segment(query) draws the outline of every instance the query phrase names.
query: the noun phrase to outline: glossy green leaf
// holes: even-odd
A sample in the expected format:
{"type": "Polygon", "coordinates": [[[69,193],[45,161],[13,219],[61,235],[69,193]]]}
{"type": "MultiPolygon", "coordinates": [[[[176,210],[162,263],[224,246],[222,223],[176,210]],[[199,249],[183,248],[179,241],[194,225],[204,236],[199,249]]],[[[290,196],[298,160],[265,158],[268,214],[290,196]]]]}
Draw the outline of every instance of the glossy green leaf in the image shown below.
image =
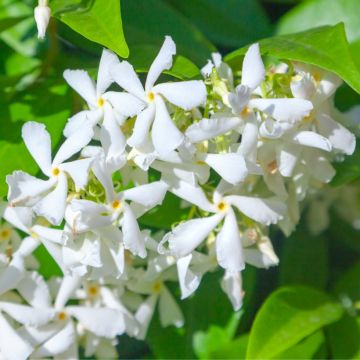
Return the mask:
{"type": "MultiPolygon", "coordinates": [[[[343,24],[339,24],[335,26],[326,26],[299,33],[287,35],[281,35],[259,41],[262,54],[266,55],[270,55],[282,60],[287,60],[298,61],[312,64],[336,74],[340,77],[350,86],[360,94],[360,74],[351,56],[348,44],[346,38],[343,24]]],[[[242,61],[247,48],[241,48],[227,55],[225,59],[232,67],[241,68],[242,61]]]]}
{"type": "Polygon", "coordinates": [[[122,24],[120,4],[120,0],[111,0],[107,1],[97,0],[83,2],[79,5],[79,1],[65,2],[63,7],[59,9],[59,1],[49,4],[56,8],[55,16],[74,30],[86,38],[112,50],[122,57],[128,57],[129,51],[124,35],[122,24]]]}
{"type": "Polygon", "coordinates": [[[270,22],[264,10],[257,0],[183,0],[166,0],[171,4],[189,19],[213,42],[217,45],[224,47],[236,48],[250,43],[269,35],[271,31],[270,22]]]}
{"type": "Polygon", "coordinates": [[[328,338],[328,342],[331,352],[332,358],[337,359],[359,359],[360,351],[360,328],[356,318],[346,313],[345,313],[343,317],[338,321],[332,324],[326,328],[326,334],[328,338]]]}
{"type": "Polygon", "coordinates": [[[175,9],[162,0],[122,0],[122,8],[124,29],[129,46],[131,50],[136,46],[152,45],[159,50],[166,35],[170,35],[176,43],[177,49],[177,54],[185,56],[193,61],[198,66],[204,66],[211,52],[216,50],[214,47],[194,25],[185,17],[175,9]]]}
{"type": "Polygon", "coordinates": [[[344,22],[348,41],[352,42],[360,38],[359,16],[360,12],[360,2],[356,0],[310,0],[308,1],[304,1],[292,9],[283,16],[278,23],[277,28],[277,32],[280,34],[286,34],[298,32],[325,25],[334,25],[340,22],[344,22]]]}
{"type": "Polygon", "coordinates": [[[224,346],[218,347],[214,352],[213,350],[210,354],[210,358],[213,359],[245,359],[246,355],[247,347],[248,346],[249,334],[245,334],[235,339],[229,343],[228,343],[224,346]]]}
{"type": "Polygon", "coordinates": [[[298,286],[300,287],[286,287],[278,289],[270,295],[258,312],[251,330],[247,354],[247,359],[257,359],[274,358],[279,354],[293,346],[303,339],[324,326],[336,321],[341,317],[343,310],[339,304],[333,301],[325,294],[314,289],[298,286]]]}

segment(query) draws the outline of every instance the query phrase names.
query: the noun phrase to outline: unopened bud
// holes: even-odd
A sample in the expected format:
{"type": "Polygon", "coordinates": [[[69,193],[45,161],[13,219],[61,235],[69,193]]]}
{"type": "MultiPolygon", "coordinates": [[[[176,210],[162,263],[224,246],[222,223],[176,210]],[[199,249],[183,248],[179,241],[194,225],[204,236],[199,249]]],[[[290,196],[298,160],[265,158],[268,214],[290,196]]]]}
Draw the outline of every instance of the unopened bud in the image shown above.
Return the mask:
{"type": "Polygon", "coordinates": [[[50,8],[46,5],[48,5],[48,1],[46,0],[39,0],[38,5],[34,10],[34,17],[36,22],[38,33],[38,38],[43,39],[45,36],[46,30],[49,23],[51,12],[50,8]]]}

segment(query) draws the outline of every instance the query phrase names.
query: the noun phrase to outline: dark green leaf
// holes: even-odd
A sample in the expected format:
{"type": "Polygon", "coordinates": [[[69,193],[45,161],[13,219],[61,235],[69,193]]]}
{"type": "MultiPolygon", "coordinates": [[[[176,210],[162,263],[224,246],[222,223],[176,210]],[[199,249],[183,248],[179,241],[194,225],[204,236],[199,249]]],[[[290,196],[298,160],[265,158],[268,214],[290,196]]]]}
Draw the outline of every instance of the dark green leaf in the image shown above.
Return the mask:
{"type": "MultiPolygon", "coordinates": [[[[122,57],[128,57],[129,51],[123,32],[120,5],[120,0],[110,0],[108,1],[96,0],[85,2],[84,6],[78,6],[79,1],[73,2],[78,5],[74,7],[69,4],[56,12],[57,17],[75,31],[90,40],[100,44],[112,50],[122,57]]],[[[53,4],[52,6],[58,6],[58,4],[53,4]]]]}
{"type": "Polygon", "coordinates": [[[250,335],[249,343],[247,354],[247,359],[259,359],[272,358],[293,346],[303,339],[322,327],[335,321],[341,317],[343,310],[339,304],[332,301],[328,296],[321,292],[313,289],[299,286],[300,287],[289,287],[281,288],[272,293],[260,309],[255,319],[250,335]]]}
{"type": "Polygon", "coordinates": [[[4,18],[0,20],[0,33],[15,25],[19,23],[25,19],[29,17],[27,16],[21,16],[17,17],[14,17],[4,18]]]}
{"type": "MultiPolygon", "coordinates": [[[[336,74],[340,77],[355,90],[360,94],[360,74],[351,56],[348,44],[346,38],[343,24],[339,24],[335,26],[326,26],[299,33],[288,35],[281,35],[267,39],[261,40],[259,43],[262,54],[270,55],[283,60],[287,60],[298,61],[312,64],[336,74]]],[[[247,48],[242,48],[227,55],[224,59],[233,67],[240,68],[247,48]]]]}
{"type": "Polygon", "coordinates": [[[360,260],[349,268],[342,277],[336,283],[333,291],[341,297],[349,297],[353,301],[360,301],[360,260]]]}

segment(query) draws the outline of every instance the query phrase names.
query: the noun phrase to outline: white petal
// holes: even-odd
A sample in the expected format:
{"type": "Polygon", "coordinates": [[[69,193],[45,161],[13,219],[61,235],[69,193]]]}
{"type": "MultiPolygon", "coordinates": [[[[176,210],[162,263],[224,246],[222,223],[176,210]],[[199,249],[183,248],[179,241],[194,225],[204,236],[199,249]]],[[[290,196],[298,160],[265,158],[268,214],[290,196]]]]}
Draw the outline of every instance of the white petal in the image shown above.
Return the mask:
{"type": "Polygon", "coordinates": [[[73,275],[67,275],[63,277],[63,278],[59,289],[55,300],[55,304],[54,305],[55,309],[63,309],[68,301],[74,293],[76,289],[77,289],[81,282],[81,278],[77,276],[73,275]]]}
{"type": "Polygon", "coordinates": [[[133,254],[142,258],[145,258],[146,254],[146,251],[144,237],[140,230],[139,226],[137,222],[136,218],[131,209],[127,204],[124,204],[124,213],[122,227],[124,244],[126,249],[130,250],[133,254]]]}
{"type": "Polygon", "coordinates": [[[4,317],[0,314],[0,326],[1,330],[0,343],[0,352],[1,356],[5,359],[15,360],[20,359],[27,359],[31,353],[32,353],[33,349],[29,343],[25,342],[9,324],[4,317]]]}
{"type": "Polygon", "coordinates": [[[2,217],[8,222],[17,228],[26,233],[28,233],[28,228],[32,225],[33,219],[34,214],[31,208],[25,207],[15,207],[7,206],[5,209],[2,217]]]}
{"type": "Polygon", "coordinates": [[[14,171],[12,174],[7,176],[6,179],[9,188],[8,193],[8,200],[12,206],[23,205],[27,205],[31,206],[38,200],[40,195],[49,191],[56,183],[56,179],[52,178],[46,181],[38,179],[24,172],[20,171],[14,171]]]}
{"type": "Polygon", "coordinates": [[[0,295],[10,290],[15,288],[22,278],[25,272],[24,265],[24,259],[19,256],[15,256],[6,268],[0,272],[0,295]]]}
{"type": "Polygon", "coordinates": [[[222,214],[218,214],[205,218],[195,219],[184,222],[177,226],[169,233],[165,237],[169,243],[169,247],[171,254],[177,257],[181,257],[185,256],[189,254],[206,239],[209,234],[219,223],[222,220],[223,216],[222,214]]]}
{"type": "Polygon", "coordinates": [[[241,274],[242,273],[238,272],[233,273],[229,271],[226,271],[224,276],[221,282],[221,286],[223,290],[227,295],[232,304],[235,311],[237,311],[241,308],[242,304],[243,295],[244,295],[242,288],[242,279],[241,274]]]}
{"type": "Polygon", "coordinates": [[[88,177],[89,173],[93,160],[94,159],[88,158],[90,159],[85,159],[77,160],[61,164],[59,168],[69,174],[72,179],[73,179],[76,186],[77,187],[81,189],[84,189],[88,182],[88,177]]]}
{"type": "Polygon", "coordinates": [[[266,199],[243,196],[232,195],[225,197],[225,200],[238,208],[240,212],[244,213],[244,214],[252,219],[261,223],[261,224],[268,225],[275,223],[282,219],[286,211],[286,206],[281,202],[274,199],[266,199]]]}
{"type": "Polygon", "coordinates": [[[117,56],[111,51],[107,49],[103,49],[101,58],[100,60],[96,86],[97,96],[101,96],[112,83],[113,79],[110,73],[110,69],[115,65],[119,63],[117,56]]]}
{"type": "Polygon", "coordinates": [[[19,247],[13,255],[18,255],[22,257],[26,257],[31,255],[37,248],[41,243],[40,240],[36,239],[32,238],[34,237],[27,236],[22,240],[19,247]]]}
{"type": "Polygon", "coordinates": [[[94,134],[92,127],[87,124],[82,127],[75,133],[66,139],[61,146],[58,151],[53,161],[53,166],[56,166],[62,163],[73,155],[77,153],[88,144],[91,140],[94,134]]]}
{"type": "Polygon", "coordinates": [[[172,66],[172,59],[176,52],[176,46],[174,42],[170,36],[165,36],[165,40],[158,54],[151,65],[146,79],[145,88],[146,92],[150,91],[156,81],[160,75],[164,70],[169,70],[172,66]]]}
{"type": "Polygon", "coordinates": [[[142,303],[138,309],[135,315],[135,318],[138,322],[140,326],[140,330],[136,337],[136,338],[140,340],[144,340],[146,336],[148,328],[150,324],[152,317],[154,313],[157,299],[157,295],[153,295],[153,296],[148,297],[145,302],[142,303]]]}
{"type": "Polygon", "coordinates": [[[293,173],[295,167],[298,161],[300,153],[301,153],[301,147],[298,146],[290,143],[284,143],[281,148],[277,156],[278,169],[282,176],[287,177],[291,177],[293,173]]]}
{"type": "Polygon", "coordinates": [[[54,313],[49,309],[44,309],[34,308],[30,306],[25,305],[6,302],[0,302],[0,310],[8,314],[12,318],[18,322],[24,325],[35,326],[37,327],[43,325],[48,322],[53,318],[54,313]]]}
{"type": "Polygon", "coordinates": [[[240,124],[240,119],[235,117],[231,117],[227,118],[217,118],[207,119],[205,118],[196,123],[189,126],[186,130],[185,135],[191,142],[195,143],[211,139],[215,137],[226,133],[230,131],[236,127],[240,124]]]}
{"type": "Polygon", "coordinates": [[[136,96],[140,99],[145,100],[145,93],[142,85],[132,65],[126,61],[122,61],[122,62],[114,66],[110,71],[116,83],[125,90],[130,93],[136,96]]]}
{"type": "Polygon", "coordinates": [[[97,98],[96,94],[95,83],[93,79],[91,79],[87,72],[83,70],[65,70],[63,75],[66,81],[89,105],[96,105],[97,98]]]}
{"type": "Polygon", "coordinates": [[[205,154],[204,161],[212,168],[226,181],[232,184],[237,184],[243,181],[247,177],[248,173],[247,167],[244,159],[242,155],[233,153],[229,153],[225,154],[205,154]]]}
{"type": "Polygon", "coordinates": [[[178,129],[171,118],[169,114],[165,104],[162,98],[157,95],[155,100],[156,104],[156,112],[155,117],[152,128],[152,141],[156,150],[161,156],[165,156],[171,151],[175,149],[183,142],[184,136],[178,129]]]}
{"type": "Polygon", "coordinates": [[[352,155],[355,149],[356,141],[355,135],[350,132],[350,131],[340,124],[332,119],[331,117],[325,114],[320,114],[317,118],[316,122],[319,133],[328,139],[332,145],[334,149],[338,150],[348,155],[352,155]]]}
{"type": "Polygon", "coordinates": [[[44,124],[39,123],[30,121],[24,124],[22,128],[22,137],[24,141],[27,148],[34,159],[39,166],[43,173],[49,176],[51,169],[51,141],[50,136],[46,129],[44,124]]]}
{"type": "Polygon", "coordinates": [[[142,185],[123,191],[124,199],[136,202],[148,208],[152,208],[157,205],[161,204],[167,192],[168,186],[165,182],[161,181],[157,181],[151,183],[142,185]]]}
{"type": "Polygon", "coordinates": [[[216,252],[217,260],[220,266],[227,270],[232,271],[242,271],[245,267],[244,259],[242,249],[242,245],[235,215],[232,209],[229,209],[226,215],[222,228],[217,237],[216,242],[216,252]]]}
{"type": "Polygon", "coordinates": [[[113,109],[105,109],[105,114],[104,121],[102,125],[100,135],[101,143],[104,149],[108,160],[119,161],[124,152],[126,145],[126,141],[125,137],[115,119],[113,109]]]}
{"type": "Polygon", "coordinates": [[[250,161],[255,162],[256,160],[258,141],[258,127],[256,122],[256,118],[253,116],[248,116],[242,133],[241,142],[237,151],[250,161]]]}
{"type": "Polygon", "coordinates": [[[52,337],[40,346],[36,350],[32,355],[33,358],[40,358],[49,357],[60,354],[64,353],[76,340],[76,334],[74,326],[72,321],[68,321],[63,328],[59,327],[59,331],[52,337]]]}
{"type": "Polygon", "coordinates": [[[123,317],[120,311],[114,309],[104,308],[91,308],[83,306],[70,306],[66,308],[70,314],[76,318],[83,327],[98,336],[113,339],[116,335],[124,333],[124,322],[123,317]]]}
{"type": "Polygon", "coordinates": [[[320,153],[320,151],[318,155],[309,149],[309,151],[304,152],[304,158],[305,156],[307,166],[312,170],[310,175],[320,181],[326,183],[330,182],[333,177],[334,177],[336,172],[329,160],[320,153]]]}
{"type": "Polygon", "coordinates": [[[202,276],[202,273],[192,271],[190,268],[191,261],[193,256],[190,254],[177,260],[177,270],[180,288],[181,290],[181,299],[184,299],[188,297],[193,293],[194,293],[200,284],[202,276]]]}
{"type": "Polygon", "coordinates": [[[205,85],[203,81],[197,80],[192,80],[193,81],[171,82],[156,85],[153,89],[154,92],[162,94],[169,102],[185,110],[190,110],[196,107],[203,105],[206,101],[207,92],[205,85]]]}
{"type": "MultiPolygon", "coordinates": [[[[154,281],[158,278],[161,273],[176,263],[176,259],[174,257],[170,256],[161,255],[153,258],[148,261],[148,264],[146,272],[144,276],[144,278],[148,281],[154,281]]],[[[157,243],[155,241],[155,252],[157,247],[157,243]]],[[[148,242],[146,245],[148,246],[148,242]]]]}
{"type": "Polygon", "coordinates": [[[170,293],[168,289],[164,286],[161,291],[159,298],[159,308],[158,306],[159,312],[160,322],[163,327],[170,326],[168,325],[173,325],[177,327],[182,327],[184,324],[184,319],[183,315],[179,306],[176,302],[174,298],[170,293]]]}
{"type": "Polygon", "coordinates": [[[151,125],[155,117],[155,108],[154,104],[151,104],[146,108],[137,116],[136,120],[131,137],[127,141],[129,145],[136,148],[140,148],[148,139],[151,125]]]}
{"type": "Polygon", "coordinates": [[[261,84],[265,78],[265,68],[261,58],[261,56],[259,48],[259,44],[254,44],[250,46],[245,55],[242,68],[242,76],[241,83],[247,86],[253,90],[257,88],[261,84]]]}
{"type": "Polygon", "coordinates": [[[312,131],[298,131],[300,132],[296,132],[292,137],[291,135],[291,141],[295,143],[296,144],[301,144],[299,145],[307,146],[320,149],[329,152],[333,149],[332,148],[331,144],[328,139],[312,131]]]}
{"type": "Polygon", "coordinates": [[[277,99],[251,99],[249,105],[253,108],[257,109],[267,114],[275,119],[279,121],[294,123],[299,121],[310,114],[310,111],[314,108],[311,102],[307,100],[291,98],[279,98],[277,99]]]}
{"type": "Polygon", "coordinates": [[[26,273],[26,274],[17,286],[17,289],[21,295],[28,303],[35,307],[40,308],[50,308],[51,304],[51,299],[49,289],[43,277],[38,274],[39,273],[34,272],[26,273]]]}
{"type": "Polygon", "coordinates": [[[146,103],[142,101],[137,97],[131,94],[124,92],[120,92],[108,91],[104,96],[105,99],[109,101],[116,110],[123,115],[128,117],[132,117],[140,113],[143,108],[145,107],[146,103]]]}
{"type": "Polygon", "coordinates": [[[58,182],[56,188],[35,205],[33,209],[38,216],[42,216],[46,218],[50,222],[54,225],[59,225],[64,218],[66,202],[68,186],[67,185],[67,178],[64,173],[60,173],[58,177],[58,182]]]}
{"type": "Polygon", "coordinates": [[[176,195],[176,196],[193,204],[205,211],[215,212],[215,208],[213,204],[208,200],[204,192],[201,187],[192,185],[185,181],[174,179],[164,180],[169,184],[170,188],[169,190],[176,195]]]}
{"type": "Polygon", "coordinates": [[[52,228],[39,225],[34,225],[31,229],[32,232],[39,236],[39,237],[55,243],[62,244],[66,241],[66,237],[63,230],[57,229],[52,228]]]}
{"type": "Polygon", "coordinates": [[[63,133],[65,137],[69,137],[82,129],[82,127],[87,125],[92,128],[102,119],[103,113],[102,109],[98,109],[94,110],[87,110],[81,111],[68,119],[68,121],[65,126],[63,133]]]}

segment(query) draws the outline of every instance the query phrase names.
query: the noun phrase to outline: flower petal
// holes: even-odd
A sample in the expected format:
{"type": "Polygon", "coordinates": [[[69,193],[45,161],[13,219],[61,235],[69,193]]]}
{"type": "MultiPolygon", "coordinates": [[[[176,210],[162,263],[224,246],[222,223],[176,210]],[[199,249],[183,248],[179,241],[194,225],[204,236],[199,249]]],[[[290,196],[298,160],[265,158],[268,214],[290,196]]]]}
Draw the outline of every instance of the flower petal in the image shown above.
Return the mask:
{"type": "Polygon", "coordinates": [[[74,293],[79,286],[81,282],[81,278],[79,276],[73,275],[65,275],[62,279],[60,287],[56,296],[55,303],[54,305],[55,309],[63,309],[68,301],[74,293]]]}
{"type": "Polygon", "coordinates": [[[223,179],[229,183],[233,184],[237,184],[243,181],[247,177],[248,173],[247,167],[244,159],[242,155],[233,153],[229,153],[225,154],[206,154],[204,157],[204,161],[220,175],[223,179]]]}
{"type": "Polygon", "coordinates": [[[259,44],[256,43],[250,46],[247,51],[245,55],[242,67],[242,75],[241,84],[248,86],[251,90],[255,90],[265,79],[265,68],[261,56],[259,48],[259,44]]]}
{"type": "Polygon", "coordinates": [[[75,184],[77,188],[84,189],[88,182],[88,177],[89,173],[93,160],[92,158],[88,158],[90,159],[85,159],[77,160],[61,164],[59,168],[69,174],[72,179],[73,179],[75,184]]]}
{"type": "Polygon", "coordinates": [[[255,116],[248,116],[242,133],[241,142],[238,149],[238,153],[239,153],[249,160],[249,161],[256,162],[257,149],[258,143],[258,127],[255,116]]]}
{"type": "Polygon", "coordinates": [[[152,295],[147,298],[139,307],[135,315],[135,319],[137,320],[140,326],[140,330],[138,334],[137,333],[136,338],[140,340],[144,340],[146,336],[147,332],[149,326],[154,313],[157,299],[157,295],[152,295]]]}
{"type": "Polygon", "coordinates": [[[284,143],[281,148],[277,156],[278,169],[279,169],[280,174],[285,177],[291,177],[293,173],[295,167],[297,163],[302,149],[298,146],[294,144],[290,143],[284,143]]]}
{"type": "Polygon", "coordinates": [[[22,137],[30,153],[44,174],[49,176],[51,171],[51,141],[50,136],[46,129],[44,124],[39,123],[31,121],[24,124],[22,128],[22,137]]]}
{"type": "Polygon", "coordinates": [[[233,272],[237,271],[241,271],[245,268],[244,255],[243,257],[242,245],[240,237],[240,233],[237,224],[236,218],[233,210],[229,209],[227,213],[221,230],[217,236],[216,243],[216,254],[219,265],[225,269],[233,272]]]}
{"type": "Polygon", "coordinates": [[[172,59],[176,52],[176,46],[174,42],[170,36],[165,36],[164,42],[158,54],[151,65],[148,73],[145,85],[145,92],[149,92],[160,75],[164,70],[169,70],[172,66],[172,59]]]}
{"type": "Polygon", "coordinates": [[[236,117],[231,117],[227,118],[217,118],[207,119],[205,118],[196,123],[189,126],[186,130],[185,134],[188,139],[194,143],[200,142],[211,139],[215,137],[226,133],[238,126],[240,123],[240,119],[236,117]]]}
{"type": "Polygon", "coordinates": [[[121,114],[128,117],[132,117],[140,113],[147,104],[143,101],[142,101],[137,97],[131,94],[125,92],[121,92],[109,91],[104,96],[105,99],[109,101],[114,108],[121,114]]]}
{"type": "Polygon", "coordinates": [[[223,216],[222,214],[216,214],[209,217],[197,219],[186,221],[177,226],[169,233],[165,235],[165,237],[169,244],[170,253],[176,257],[181,257],[185,256],[189,254],[206,239],[209,234],[219,223],[222,220],[223,216]]]}
{"type": "Polygon", "coordinates": [[[73,155],[77,153],[88,144],[91,140],[94,134],[92,127],[87,124],[80,128],[77,132],[73,134],[65,140],[59,149],[53,161],[53,166],[56,166],[62,163],[73,155]]]}
{"type": "Polygon", "coordinates": [[[203,81],[197,80],[191,80],[193,81],[171,82],[156,85],[153,89],[154,92],[162,94],[169,102],[185,110],[190,110],[196,107],[203,105],[206,101],[207,93],[205,85],[203,81]]]}
{"type": "Polygon", "coordinates": [[[111,51],[107,49],[103,49],[99,65],[99,69],[98,71],[96,88],[97,96],[101,96],[112,83],[114,81],[110,73],[110,69],[115,65],[119,63],[117,56],[111,51]]]}
{"type": "Polygon", "coordinates": [[[177,270],[180,288],[181,290],[181,299],[184,299],[188,297],[193,293],[194,293],[200,284],[202,276],[202,273],[192,271],[190,268],[191,261],[193,256],[190,254],[177,260],[177,270]]]}
{"type": "Polygon", "coordinates": [[[164,286],[161,291],[159,298],[159,308],[158,306],[159,312],[160,322],[163,328],[164,327],[171,325],[178,327],[182,327],[184,324],[184,319],[183,315],[179,306],[176,302],[174,298],[170,293],[168,289],[164,286]]]}
{"type": "Polygon", "coordinates": [[[332,145],[334,149],[341,151],[345,154],[349,155],[353,154],[355,149],[356,141],[355,135],[350,132],[350,131],[340,124],[332,119],[331,117],[325,114],[319,114],[316,119],[316,123],[319,133],[328,139],[332,145]]]}
{"type": "Polygon", "coordinates": [[[21,280],[25,272],[24,261],[22,257],[16,255],[5,269],[1,269],[0,276],[0,295],[10,290],[14,289],[21,280]]]}
{"type": "Polygon", "coordinates": [[[60,244],[64,244],[66,237],[63,230],[57,229],[52,228],[39,225],[35,225],[31,227],[31,231],[41,238],[45,239],[52,242],[60,244]]]}
{"type": "Polygon", "coordinates": [[[63,75],[67,83],[91,106],[96,106],[97,97],[94,80],[92,79],[86,71],[82,70],[65,70],[63,75]]]}
{"type": "Polygon", "coordinates": [[[165,196],[168,189],[168,185],[162,181],[157,181],[151,183],[142,185],[126,190],[122,192],[124,199],[136,202],[150,209],[157,205],[161,204],[165,196]]]}
{"type": "Polygon", "coordinates": [[[37,203],[33,208],[35,212],[38,216],[42,216],[46,218],[50,222],[54,225],[59,225],[64,218],[68,186],[67,182],[67,178],[64,173],[60,173],[58,177],[58,182],[56,188],[37,203]]]}
{"type": "Polygon", "coordinates": [[[151,104],[146,108],[137,116],[136,120],[131,137],[127,141],[129,145],[136,148],[140,148],[148,139],[151,125],[155,117],[155,105],[151,104]]]}
{"type": "Polygon", "coordinates": [[[152,139],[154,146],[156,150],[161,156],[165,156],[171,151],[175,149],[182,143],[184,139],[184,135],[180,132],[174,123],[169,114],[164,102],[162,98],[156,95],[156,112],[154,122],[152,128],[152,139]]]}
{"type": "Polygon", "coordinates": [[[242,304],[242,300],[244,295],[242,288],[242,280],[241,273],[239,272],[234,272],[226,271],[224,276],[221,282],[221,286],[223,290],[227,295],[232,304],[235,311],[237,311],[241,308],[242,304]]]}
{"type": "Polygon", "coordinates": [[[144,89],[139,78],[136,73],[132,65],[126,61],[122,61],[114,66],[110,71],[113,78],[118,85],[128,92],[136,96],[140,99],[145,101],[145,94],[144,89]]]}
{"type": "Polygon", "coordinates": [[[252,219],[265,225],[269,225],[277,222],[282,219],[286,211],[286,206],[281,202],[275,199],[265,199],[245,196],[231,195],[225,197],[225,200],[239,209],[239,211],[252,219]]]}
{"type": "Polygon", "coordinates": [[[102,119],[103,113],[102,109],[97,109],[95,110],[87,110],[81,111],[68,119],[68,120],[63,131],[64,136],[68,138],[69,137],[77,132],[87,125],[92,128],[102,119]]]}
{"type": "Polygon", "coordinates": [[[292,135],[290,140],[296,144],[320,149],[329,152],[333,149],[330,142],[327,138],[312,131],[299,131],[292,135]]]}
{"type": "Polygon", "coordinates": [[[311,102],[307,100],[291,98],[279,98],[277,99],[251,99],[249,103],[250,107],[257,109],[265,113],[270,116],[279,121],[294,123],[299,121],[310,114],[310,111],[314,108],[311,102]]]}

